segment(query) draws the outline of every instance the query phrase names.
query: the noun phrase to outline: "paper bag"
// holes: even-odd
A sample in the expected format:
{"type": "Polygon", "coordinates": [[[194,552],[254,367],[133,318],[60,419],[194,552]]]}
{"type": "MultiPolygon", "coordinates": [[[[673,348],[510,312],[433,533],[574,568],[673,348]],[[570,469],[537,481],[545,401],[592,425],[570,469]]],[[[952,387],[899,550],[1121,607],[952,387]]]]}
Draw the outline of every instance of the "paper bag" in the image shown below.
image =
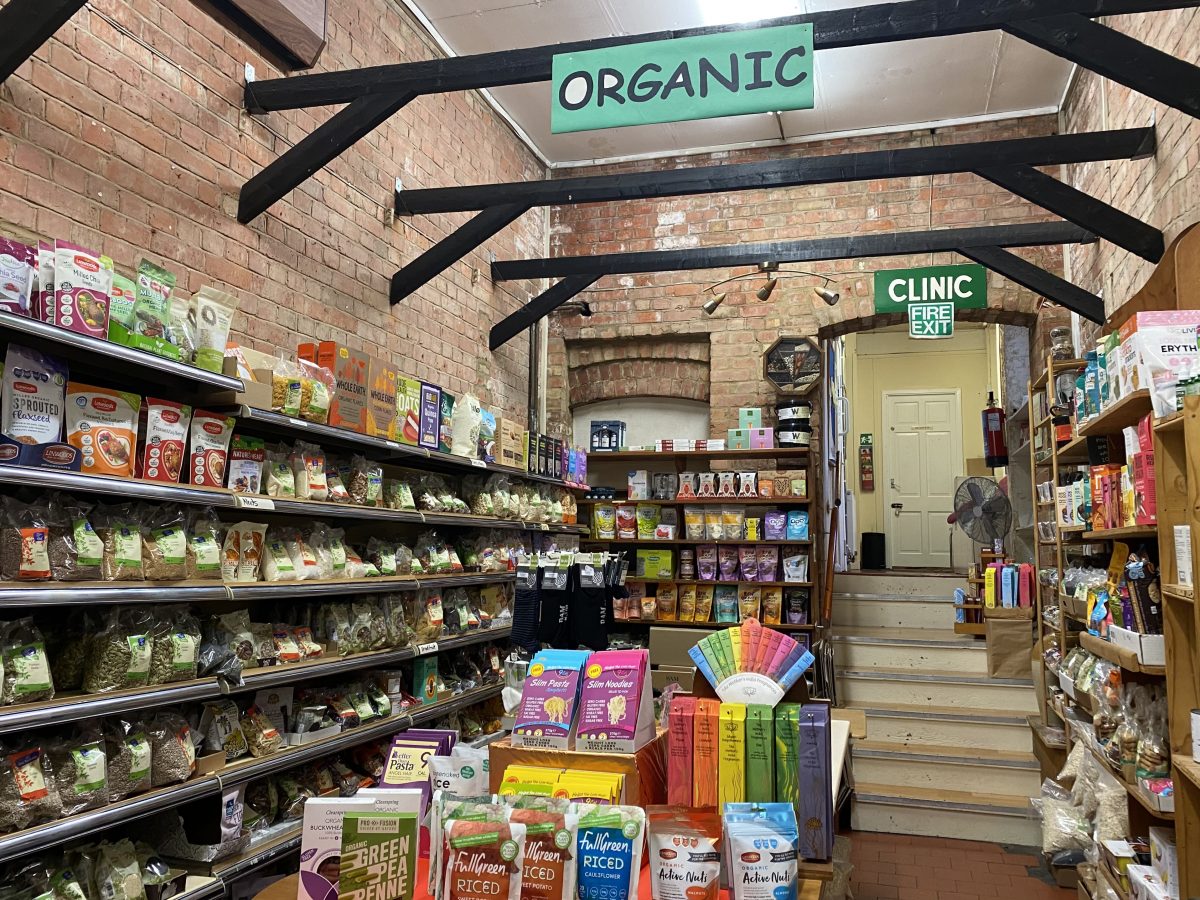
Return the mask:
{"type": "Polygon", "coordinates": [[[1031,622],[1021,619],[1012,620],[1006,619],[986,618],[987,659],[989,676],[995,678],[1014,678],[1023,679],[1029,676],[1030,654],[1033,637],[1031,622]]]}

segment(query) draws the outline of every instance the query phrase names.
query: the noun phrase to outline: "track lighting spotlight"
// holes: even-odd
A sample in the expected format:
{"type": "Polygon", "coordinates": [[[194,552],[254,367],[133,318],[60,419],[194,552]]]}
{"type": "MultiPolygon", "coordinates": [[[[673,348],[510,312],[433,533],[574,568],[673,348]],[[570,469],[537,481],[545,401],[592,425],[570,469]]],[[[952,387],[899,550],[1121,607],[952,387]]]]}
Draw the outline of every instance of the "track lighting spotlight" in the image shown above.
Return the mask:
{"type": "Polygon", "coordinates": [[[715,296],[703,305],[703,310],[705,314],[711,316],[715,313],[726,297],[726,294],[722,293],[715,296]]]}
{"type": "Polygon", "coordinates": [[[822,299],[827,305],[832,306],[836,305],[840,300],[840,292],[823,287],[813,289],[816,295],[822,299]]]}
{"type": "Polygon", "coordinates": [[[582,317],[592,317],[592,309],[590,305],[587,301],[581,301],[579,305],[580,307],[579,312],[582,317]]]}
{"type": "Polygon", "coordinates": [[[778,277],[773,277],[755,294],[760,301],[767,301],[771,296],[778,283],[778,277]]]}

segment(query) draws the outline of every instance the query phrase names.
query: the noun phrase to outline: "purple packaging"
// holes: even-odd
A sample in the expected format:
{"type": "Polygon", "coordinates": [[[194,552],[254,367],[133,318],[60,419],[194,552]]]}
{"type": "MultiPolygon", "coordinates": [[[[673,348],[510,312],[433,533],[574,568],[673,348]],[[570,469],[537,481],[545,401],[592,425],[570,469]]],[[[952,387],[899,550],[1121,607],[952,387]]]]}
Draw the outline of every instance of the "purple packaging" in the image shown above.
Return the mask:
{"type": "Polygon", "coordinates": [[[579,703],[576,749],[597,752],[633,753],[654,737],[655,730],[652,711],[648,708],[651,689],[649,675],[648,650],[606,650],[593,653],[587,662],[579,703]]]}
{"type": "Polygon", "coordinates": [[[574,721],[584,667],[591,656],[590,651],[541,650],[532,658],[524,684],[521,701],[516,713],[512,736],[512,746],[539,749],[571,749],[574,721]]]}
{"type": "Polygon", "coordinates": [[[581,449],[577,451],[576,473],[577,479],[577,484],[586,486],[588,484],[587,461],[587,454],[586,450],[581,449]]]}
{"type": "Polygon", "coordinates": [[[777,581],[779,556],[779,547],[758,546],[757,551],[757,577],[759,581],[768,582],[777,581]]]}
{"type": "Polygon", "coordinates": [[[110,294],[113,274],[112,260],[93,251],[65,241],[56,241],[54,249],[54,290],[50,321],[56,327],[102,339],[107,339],[110,294]]]}
{"type": "Polygon", "coordinates": [[[420,420],[418,445],[431,450],[438,450],[441,419],[441,389],[432,385],[422,383],[420,393],[420,420]]]}
{"type": "Polygon", "coordinates": [[[38,262],[37,251],[31,246],[5,238],[0,238],[0,311],[26,316],[31,315],[34,284],[36,278],[38,262]]]}
{"type": "Polygon", "coordinates": [[[764,538],[767,540],[786,540],[787,518],[786,514],[778,510],[769,510],[764,515],[764,538]]]}
{"type": "Polygon", "coordinates": [[[827,703],[806,703],[801,707],[799,726],[799,759],[800,805],[798,819],[805,824],[800,830],[800,855],[807,860],[826,861],[832,856],[833,831],[830,709],[827,703]]]}

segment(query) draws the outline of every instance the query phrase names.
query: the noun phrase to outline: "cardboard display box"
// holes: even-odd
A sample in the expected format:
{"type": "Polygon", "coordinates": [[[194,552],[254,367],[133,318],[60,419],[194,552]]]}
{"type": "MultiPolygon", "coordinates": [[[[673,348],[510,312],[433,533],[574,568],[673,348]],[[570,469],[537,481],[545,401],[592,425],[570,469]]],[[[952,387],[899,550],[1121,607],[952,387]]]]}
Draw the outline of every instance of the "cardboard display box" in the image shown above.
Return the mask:
{"type": "Polygon", "coordinates": [[[499,791],[505,769],[510,765],[522,765],[556,769],[579,769],[623,774],[625,778],[624,804],[642,806],[666,804],[667,732],[662,730],[652,741],[633,754],[602,753],[585,751],[512,748],[510,738],[505,738],[489,745],[489,766],[490,790],[494,793],[499,791]]]}

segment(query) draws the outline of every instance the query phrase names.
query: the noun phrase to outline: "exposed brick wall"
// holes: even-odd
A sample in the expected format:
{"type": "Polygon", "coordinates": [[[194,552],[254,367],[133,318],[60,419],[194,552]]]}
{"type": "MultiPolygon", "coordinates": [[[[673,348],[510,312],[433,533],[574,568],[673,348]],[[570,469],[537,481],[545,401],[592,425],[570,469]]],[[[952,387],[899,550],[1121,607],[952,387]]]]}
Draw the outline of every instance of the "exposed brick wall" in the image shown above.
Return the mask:
{"type": "MultiPolygon", "coordinates": [[[[1031,204],[969,173],[940,176],[843,183],[811,187],[563,207],[551,210],[551,249],[554,254],[570,255],[725,245],[729,243],[831,237],[877,232],[1031,222],[1053,218],[1031,204]]],[[[814,296],[811,285],[800,279],[782,280],[770,302],[761,302],[754,296],[762,281],[754,278],[729,287],[730,295],[715,317],[701,313],[704,287],[749,269],[662,273],[603,279],[587,297],[595,314],[589,319],[564,319],[561,338],[550,335],[550,368],[566,363],[564,340],[621,342],[657,334],[665,338],[706,336],[711,343],[709,392],[713,434],[735,426],[738,406],[772,404],[775,396],[762,378],[762,353],[779,335],[814,335],[825,325],[872,314],[873,272],[877,269],[962,261],[951,253],[916,257],[820,262],[797,267],[828,275],[836,282],[844,299],[833,309],[814,296]]],[[[1054,117],[1038,117],[953,128],[801,145],[634,162],[585,171],[591,173],[668,170],[673,168],[754,161],[784,156],[828,154],[1051,134],[1056,128],[1054,117]]],[[[1037,297],[994,275],[989,282],[991,304],[1012,311],[1035,312],[1037,297]]],[[[1056,247],[1019,252],[1051,271],[1062,272],[1061,250],[1056,247]]],[[[575,402],[566,383],[548,385],[548,408],[561,414],[575,402]]]]}
{"type": "MultiPolygon", "coordinates": [[[[1062,132],[1081,132],[1099,129],[1156,126],[1158,146],[1154,159],[1090,163],[1066,167],[1065,179],[1073,185],[1163,230],[1168,243],[1200,215],[1200,121],[1083,69],[1067,97],[1061,117],[1062,132]]],[[[1072,280],[1093,292],[1103,293],[1109,315],[1139,289],[1153,270],[1153,264],[1103,241],[1095,245],[1072,248],[1069,252],[1072,280]]],[[[1190,9],[1105,18],[1103,23],[1171,55],[1200,65],[1200,10],[1190,9]]]]}
{"type": "Polygon", "coordinates": [[[573,407],[602,400],[635,397],[671,398],[705,402],[709,401],[709,343],[702,334],[690,340],[650,338],[617,342],[599,341],[571,341],[566,344],[566,359],[569,384],[569,403],[573,407]]]}
{"type": "MultiPolygon", "coordinates": [[[[476,390],[485,404],[519,417],[527,405],[527,340],[519,337],[493,356],[485,348],[488,328],[527,299],[526,284],[492,286],[486,275],[488,250],[502,257],[544,256],[547,217],[534,211],[392,310],[387,302],[391,274],[468,217],[459,214],[387,222],[395,177],[412,187],[543,178],[545,168],[475,93],[421,97],[247,227],[235,221],[239,187],[331,114],[327,108],[250,117],[240,109],[244,63],[253,64],[260,79],[280,74],[256,48],[188,0],[92,0],[0,88],[0,233],[71,239],[111,256],[126,273],[144,253],[177,272],[187,294],[210,282],[233,289],[242,299],[234,330],[258,348],[294,349],[298,338],[339,339],[391,358],[407,372],[458,391],[476,390]]],[[[394,0],[338,0],[329,4],[328,42],[317,71],[434,58],[441,52],[394,0]]]]}

